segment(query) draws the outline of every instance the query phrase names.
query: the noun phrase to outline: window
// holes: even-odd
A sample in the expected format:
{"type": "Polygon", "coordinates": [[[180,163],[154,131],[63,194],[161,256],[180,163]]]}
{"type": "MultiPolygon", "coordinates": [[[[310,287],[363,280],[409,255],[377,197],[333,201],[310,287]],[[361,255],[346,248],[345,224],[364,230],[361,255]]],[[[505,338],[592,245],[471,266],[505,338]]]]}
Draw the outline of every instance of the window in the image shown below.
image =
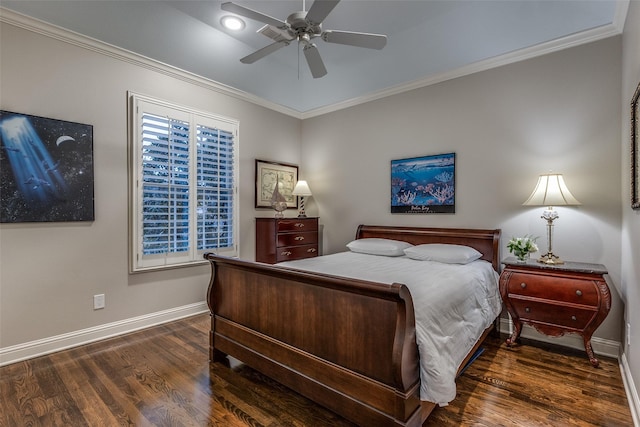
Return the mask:
{"type": "Polygon", "coordinates": [[[237,256],[237,226],[238,210],[236,184],[237,180],[238,122],[138,95],[131,94],[132,113],[131,130],[132,135],[131,200],[131,272],[204,262],[202,255],[209,251],[229,256],[237,256]]]}

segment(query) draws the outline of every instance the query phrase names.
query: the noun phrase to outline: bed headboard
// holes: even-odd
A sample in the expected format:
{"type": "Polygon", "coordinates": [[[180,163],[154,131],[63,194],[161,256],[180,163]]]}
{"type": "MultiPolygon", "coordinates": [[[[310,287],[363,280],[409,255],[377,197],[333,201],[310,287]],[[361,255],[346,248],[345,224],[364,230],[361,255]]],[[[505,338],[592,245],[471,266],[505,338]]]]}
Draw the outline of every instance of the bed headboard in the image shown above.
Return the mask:
{"type": "Polygon", "coordinates": [[[387,226],[360,225],[357,230],[356,239],[367,238],[384,238],[405,241],[415,245],[430,243],[440,243],[455,244],[469,246],[474,248],[483,254],[482,259],[491,262],[495,270],[499,272],[500,262],[500,256],[499,254],[501,229],[495,229],[432,228],[387,226]]]}

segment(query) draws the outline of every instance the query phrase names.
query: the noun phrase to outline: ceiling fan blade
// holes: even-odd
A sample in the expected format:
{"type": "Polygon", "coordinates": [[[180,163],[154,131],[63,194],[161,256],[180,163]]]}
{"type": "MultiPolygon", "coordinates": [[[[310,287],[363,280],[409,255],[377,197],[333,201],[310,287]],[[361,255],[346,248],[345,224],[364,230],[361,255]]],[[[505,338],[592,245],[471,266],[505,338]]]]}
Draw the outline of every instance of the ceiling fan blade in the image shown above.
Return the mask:
{"type": "Polygon", "coordinates": [[[306,16],[307,21],[313,24],[321,24],[324,20],[339,2],[341,0],[315,0],[313,4],[309,10],[306,16]]]}
{"type": "Polygon", "coordinates": [[[322,33],[322,38],[325,42],[341,44],[374,49],[382,49],[387,43],[387,35],[365,33],[342,31],[337,31],[327,30],[322,33]]]}
{"type": "Polygon", "coordinates": [[[231,2],[226,2],[221,4],[221,9],[229,12],[237,14],[244,17],[262,22],[280,28],[287,27],[286,22],[279,20],[270,16],[254,10],[235,4],[231,2]]]}
{"type": "Polygon", "coordinates": [[[258,50],[251,54],[240,59],[240,62],[247,64],[251,64],[264,57],[272,53],[285,46],[289,45],[289,42],[277,42],[269,45],[258,50]]]}
{"type": "Polygon", "coordinates": [[[315,44],[309,43],[304,46],[303,51],[307,62],[311,72],[313,78],[318,78],[322,77],[328,73],[321,58],[318,50],[315,44]]]}

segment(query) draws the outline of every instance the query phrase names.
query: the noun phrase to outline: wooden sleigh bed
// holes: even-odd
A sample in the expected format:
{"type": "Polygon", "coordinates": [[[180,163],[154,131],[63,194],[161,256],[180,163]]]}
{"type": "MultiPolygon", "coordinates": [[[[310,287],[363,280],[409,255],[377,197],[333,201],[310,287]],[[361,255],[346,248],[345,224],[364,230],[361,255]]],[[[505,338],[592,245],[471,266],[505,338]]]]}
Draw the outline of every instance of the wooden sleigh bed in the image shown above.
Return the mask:
{"type": "MultiPolygon", "coordinates": [[[[204,256],[211,262],[212,274],[207,297],[211,313],[210,362],[223,361],[228,354],[321,405],[362,426],[421,426],[435,406],[433,402],[420,401],[420,379],[413,302],[407,286],[399,283],[384,284],[302,271],[271,265],[218,256],[209,252],[204,256]]],[[[482,253],[482,259],[492,263],[494,270],[498,271],[500,230],[415,228],[360,225],[355,238],[382,238],[406,241],[415,245],[427,243],[446,243],[470,246],[482,253]]],[[[458,369],[463,367],[490,330],[490,326],[458,369]]]]}

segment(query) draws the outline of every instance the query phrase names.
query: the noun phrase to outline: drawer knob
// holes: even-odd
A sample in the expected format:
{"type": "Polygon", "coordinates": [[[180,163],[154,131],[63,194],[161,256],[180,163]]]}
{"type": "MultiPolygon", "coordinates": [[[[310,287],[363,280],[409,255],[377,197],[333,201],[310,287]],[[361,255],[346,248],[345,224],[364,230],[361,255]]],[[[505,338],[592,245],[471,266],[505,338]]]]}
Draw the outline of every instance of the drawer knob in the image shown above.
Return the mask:
{"type": "Polygon", "coordinates": [[[295,226],[296,227],[300,228],[304,227],[304,223],[296,223],[295,226]]]}
{"type": "Polygon", "coordinates": [[[529,307],[525,307],[525,311],[526,313],[530,313],[531,309],[529,307]]]}
{"type": "Polygon", "coordinates": [[[526,286],[526,283],[522,282],[520,285],[522,289],[526,288],[527,284],[526,286]]]}
{"type": "Polygon", "coordinates": [[[285,251],[281,252],[281,255],[284,256],[288,256],[292,254],[292,252],[290,251],[285,251]]]}
{"type": "Polygon", "coordinates": [[[577,317],[574,315],[572,315],[571,318],[574,322],[575,321],[577,320],[577,317]]]}
{"type": "Polygon", "coordinates": [[[306,251],[309,253],[315,253],[316,251],[316,249],[314,248],[310,248],[306,251]]]}
{"type": "Polygon", "coordinates": [[[583,294],[581,290],[576,290],[576,295],[578,296],[582,296],[583,294]]]}
{"type": "Polygon", "coordinates": [[[296,236],[294,239],[294,240],[299,241],[305,240],[304,239],[304,237],[302,236],[296,236]]]}

